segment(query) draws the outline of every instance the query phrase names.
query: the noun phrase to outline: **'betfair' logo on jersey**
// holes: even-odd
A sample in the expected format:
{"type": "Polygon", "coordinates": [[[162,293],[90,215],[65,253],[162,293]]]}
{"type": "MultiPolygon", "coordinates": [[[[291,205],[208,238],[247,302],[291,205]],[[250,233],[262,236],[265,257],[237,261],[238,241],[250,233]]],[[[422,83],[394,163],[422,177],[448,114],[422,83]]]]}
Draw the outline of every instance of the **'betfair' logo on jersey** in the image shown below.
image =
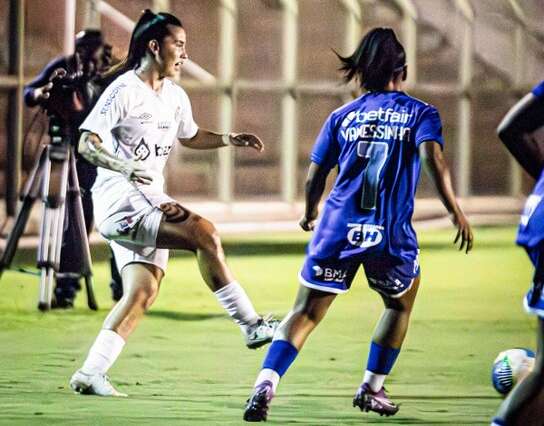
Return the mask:
{"type": "Polygon", "coordinates": [[[141,140],[134,150],[134,153],[138,160],[145,161],[149,156],[151,152],[147,144],[143,138],[141,140]]]}
{"type": "Polygon", "coordinates": [[[347,225],[349,229],[347,237],[349,242],[353,245],[364,248],[375,246],[381,243],[383,239],[383,235],[382,232],[385,227],[377,225],[369,224],[357,224],[351,223],[347,225]]]}

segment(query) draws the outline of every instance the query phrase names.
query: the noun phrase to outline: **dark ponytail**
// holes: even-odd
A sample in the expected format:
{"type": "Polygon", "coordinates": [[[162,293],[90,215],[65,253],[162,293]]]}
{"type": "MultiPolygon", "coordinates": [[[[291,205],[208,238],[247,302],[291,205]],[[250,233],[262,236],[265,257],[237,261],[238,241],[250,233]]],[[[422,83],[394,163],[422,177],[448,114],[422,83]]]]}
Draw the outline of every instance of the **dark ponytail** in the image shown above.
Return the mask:
{"type": "Polygon", "coordinates": [[[103,74],[102,79],[107,84],[111,83],[115,78],[121,74],[138,66],[141,60],[145,56],[148,46],[149,41],[156,40],[161,43],[166,36],[170,34],[168,25],[183,27],[181,21],[173,15],[168,13],[162,13],[155,14],[149,9],[145,9],[142,13],[132,32],[127,56],[120,62],[103,74]]]}
{"type": "Polygon", "coordinates": [[[404,49],[391,28],[375,28],[366,34],[353,54],[347,57],[343,57],[335,52],[341,62],[340,71],[344,72],[344,81],[348,84],[352,79],[357,78],[362,88],[369,90],[383,90],[389,81],[405,71],[406,61],[406,55],[404,49]]]}

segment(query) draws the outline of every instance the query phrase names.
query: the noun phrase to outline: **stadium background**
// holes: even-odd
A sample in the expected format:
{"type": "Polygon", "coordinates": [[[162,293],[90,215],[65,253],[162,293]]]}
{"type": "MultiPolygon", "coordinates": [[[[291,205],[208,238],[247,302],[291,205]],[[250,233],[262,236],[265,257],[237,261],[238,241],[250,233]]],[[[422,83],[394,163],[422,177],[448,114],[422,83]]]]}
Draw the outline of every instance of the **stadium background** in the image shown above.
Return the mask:
{"type": "MultiPolygon", "coordinates": [[[[270,423],[331,424],[487,424],[501,401],[488,381],[491,363],[499,351],[515,346],[534,347],[534,319],[524,314],[520,302],[530,280],[531,268],[524,251],[514,246],[515,227],[524,198],[532,183],[513,163],[495,135],[495,128],[507,109],[544,76],[544,3],[540,0],[192,0],[148,1],[0,0],[0,220],[15,212],[17,194],[28,173],[45,121],[30,125],[36,110],[22,108],[21,89],[52,57],[70,51],[75,32],[89,26],[100,27],[114,47],[114,54],[122,57],[128,43],[130,21],[113,13],[108,4],[134,22],[142,9],[169,10],[181,18],[187,30],[190,58],[202,68],[183,73],[181,83],[190,95],[197,123],[216,130],[250,130],[262,136],[267,150],[261,155],[234,151],[198,152],[177,148],[168,163],[168,191],[200,213],[218,222],[221,232],[233,231],[224,241],[229,263],[260,311],[283,316],[289,308],[297,288],[296,280],[308,235],[296,231],[309,152],[323,120],[335,108],[356,94],[355,88],[338,85],[337,62],[331,49],[346,55],[367,29],[377,25],[394,27],[408,50],[410,68],[409,93],[435,104],[442,114],[448,159],[459,196],[473,223],[500,227],[477,227],[475,251],[466,257],[451,247],[454,231],[424,174],[416,205],[424,279],[403,353],[388,383],[390,392],[402,403],[401,413],[389,420],[362,414],[351,408],[352,392],[358,386],[372,328],[382,309],[378,296],[367,288],[361,274],[349,295],[339,299],[282,383],[281,394],[274,403],[270,423]],[[425,230],[429,225],[448,225],[444,231],[425,230]]],[[[125,400],[84,399],[70,393],[66,382],[84,355],[111,304],[103,244],[93,245],[95,287],[101,312],[88,311],[81,293],[74,310],[39,313],[36,309],[38,278],[7,271],[0,282],[0,424],[104,425],[109,424],[240,424],[243,405],[264,353],[246,351],[236,330],[204,287],[191,255],[172,258],[157,301],[110,373],[115,383],[132,397],[125,400]]],[[[40,205],[22,245],[30,249],[36,246],[40,205]]],[[[19,251],[16,262],[34,264],[34,250],[19,251]]]]}
{"type": "MultiPolygon", "coordinates": [[[[531,185],[495,137],[495,127],[509,107],[541,78],[544,67],[543,30],[544,7],[541,0],[299,0],[118,1],[72,0],[32,1],[0,0],[0,32],[0,193],[8,205],[1,213],[14,214],[16,193],[33,163],[35,150],[43,131],[43,118],[30,125],[36,111],[21,107],[18,95],[22,84],[32,78],[53,57],[72,50],[74,32],[86,27],[100,27],[113,47],[114,56],[123,57],[128,45],[130,20],[135,21],[142,9],[169,10],[181,18],[188,32],[189,56],[203,71],[191,74],[184,71],[180,82],[189,93],[197,122],[202,126],[222,130],[243,130],[258,133],[267,145],[263,155],[228,149],[211,152],[200,152],[177,148],[170,158],[167,174],[167,190],[185,202],[208,202],[204,207],[214,219],[245,220],[252,212],[269,220],[290,219],[298,215],[309,154],[316,134],[329,112],[358,93],[355,87],[340,86],[333,49],[344,55],[353,50],[364,31],[374,26],[392,26],[407,47],[409,68],[408,92],[437,106],[443,118],[447,160],[452,168],[454,184],[469,213],[518,213],[521,197],[531,185]],[[17,25],[17,11],[23,11],[17,25]]],[[[435,197],[425,175],[418,193],[419,198],[435,197]]],[[[431,202],[428,213],[443,214],[444,210],[431,202]]],[[[417,213],[421,212],[429,204],[419,203],[417,213]]]]}

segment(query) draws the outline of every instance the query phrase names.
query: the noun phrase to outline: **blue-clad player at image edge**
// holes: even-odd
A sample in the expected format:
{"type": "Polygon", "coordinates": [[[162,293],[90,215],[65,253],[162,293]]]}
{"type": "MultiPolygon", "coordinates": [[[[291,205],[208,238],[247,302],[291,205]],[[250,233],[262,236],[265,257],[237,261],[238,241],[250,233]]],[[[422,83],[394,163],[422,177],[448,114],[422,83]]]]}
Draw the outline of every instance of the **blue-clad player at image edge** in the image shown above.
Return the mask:
{"type": "Polygon", "coordinates": [[[516,242],[526,250],[535,268],[532,285],[524,299],[525,309],[538,317],[537,339],[538,348],[534,367],[531,373],[515,387],[501,405],[493,421],[492,426],[529,425],[542,425],[544,410],[541,393],[544,388],[544,361],[543,356],[544,334],[544,297],[542,292],[544,284],[544,145],[542,139],[535,132],[544,126],[544,80],[510,109],[498,127],[499,137],[526,172],[536,180],[536,185],[527,199],[521,218],[516,242]]]}
{"type": "Polygon", "coordinates": [[[455,197],[448,168],[442,156],[443,142],[441,120],[435,107],[412,97],[401,91],[407,75],[406,54],[392,29],[376,28],[369,32],[352,55],[340,58],[346,82],[356,79],[367,93],[336,110],[325,121],[314,146],[306,186],[306,209],[300,224],[305,231],[314,231],[299,278],[301,285],[293,308],[280,325],[267,354],[244,413],[245,421],[266,421],[269,406],[280,379],[294,360],[311,331],[316,327],[337,295],[348,291],[359,266],[363,266],[369,285],[381,295],[385,308],[373,335],[366,370],[352,404],[363,410],[393,416],[399,408],[386,394],[383,385],[399,354],[407,329],[410,315],[420,281],[417,238],[411,223],[421,159],[426,164],[443,202],[458,229],[455,242],[460,241],[460,249],[471,250],[473,239],[471,228],[455,197]],[[317,226],[318,204],[323,194],[328,173],[338,167],[338,176],[324,205],[320,220],[317,226]]]}

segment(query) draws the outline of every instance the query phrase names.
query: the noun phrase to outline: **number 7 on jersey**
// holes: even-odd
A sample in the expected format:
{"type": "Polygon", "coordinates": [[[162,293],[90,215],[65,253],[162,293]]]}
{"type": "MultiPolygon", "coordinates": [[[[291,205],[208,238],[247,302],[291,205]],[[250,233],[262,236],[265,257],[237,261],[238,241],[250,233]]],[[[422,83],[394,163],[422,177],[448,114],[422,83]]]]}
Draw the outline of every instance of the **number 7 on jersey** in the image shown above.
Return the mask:
{"type": "Polygon", "coordinates": [[[364,158],[368,158],[368,163],[363,171],[362,182],[361,208],[369,210],[376,208],[377,201],[378,187],[380,179],[380,173],[386,161],[388,153],[388,144],[384,142],[360,141],[357,146],[357,156],[364,158]]]}

